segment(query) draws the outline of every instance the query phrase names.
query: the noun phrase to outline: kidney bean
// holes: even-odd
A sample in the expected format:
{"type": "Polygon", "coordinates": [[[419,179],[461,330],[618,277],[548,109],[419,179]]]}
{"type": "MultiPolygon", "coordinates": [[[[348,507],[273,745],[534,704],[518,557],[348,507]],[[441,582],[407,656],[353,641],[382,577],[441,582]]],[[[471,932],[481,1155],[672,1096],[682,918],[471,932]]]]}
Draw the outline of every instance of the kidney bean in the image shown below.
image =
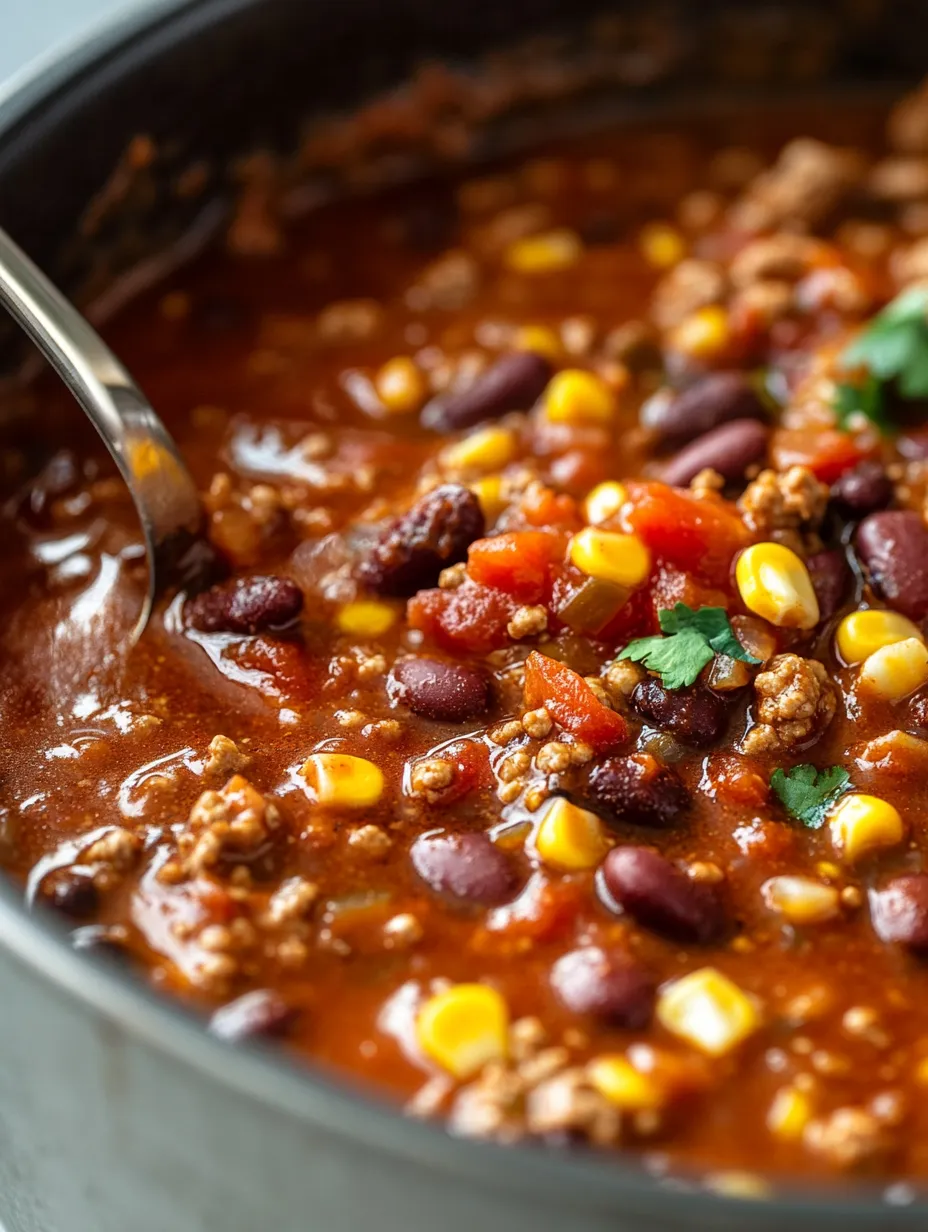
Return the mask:
{"type": "Polygon", "coordinates": [[[879,890],[872,890],[870,894],[871,917],[874,929],[880,939],[888,943],[898,943],[920,950],[928,949],[928,873],[903,875],[895,878],[879,890]]]}
{"type": "Polygon", "coordinates": [[[709,467],[719,473],[728,482],[736,482],[743,479],[748,467],[763,460],[766,454],[769,430],[765,424],[753,419],[739,419],[724,424],[702,435],[683,448],[662,468],[661,475],[663,481],[673,486],[686,487],[699,472],[709,467]]]}
{"type": "Polygon", "coordinates": [[[490,705],[490,682],[485,673],[476,667],[423,656],[404,659],[395,664],[388,687],[391,696],[406,706],[414,713],[428,719],[459,722],[484,714],[490,705]]]}
{"type": "Polygon", "coordinates": [[[652,827],[671,826],[689,805],[688,793],[675,771],[646,752],[626,755],[611,757],[594,766],[588,781],[588,793],[609,819],[652,827]]]}
{"type": "Polygon", "coordinates": [[[716,939],[724,930],[725,913],[717,890],[712,886],[694,881],[668,860],[648,848],[627,846],[615,848],[609,852],[602,866],[602,880],[608,893],[617,905],[644,926],[678,941],[705,943],[716,939]]]}
{"type": "Polygon", "coordinates": [[[592,1015],[605,1019],[617,1026],[635,1030],[644,1028],[651,1019],[656,986],[650,974],[625,952],[613,950],[608,951],[595,947],[588,947],[564,954],[554,965],[551,972],[551,984],[557,996],[570,1011],[577,1014],[592,1015]]]}
{"type": "Polygon", "coordinates": [[[472,832],[459,834],[433,832],[418,836],[410,850],[410,858],[417,873],[434,891],[474,903],[497,905],[508,900],[514,892],[517,880],[513,867],[504,853],[484,833],[472,832]]]}
{"type": "Polygon", "coordinates": [[[686,689],[668,690],[656,678],[650,677],[636,686],[629,698],[633,708],[656,727],[670,732],[685,744],[699,748],[712,744],[724,734],[728,721],[728,711],[724,700],[719,695],[697,685],[686,689]]]}
{"type": "Polygon", "coordinates": [[[387,526],[366,560],[359,565],[358,576],[367,586],[381,594],[409,598],[418,591],[435,585],[441,572],[445,567],[465,560],[469,544],[484,535],[485,523],[479,500],[471,490],[461,485],[448,484],[437,487],[425,495],[406,513],[387,526]]]}
{"type": "Polygon", "coordinates": [[[924,731],[928,731],[928,692],[922,690],[914,695],[908,702],[907,707],[909,721],[914,726],[920,728],[924,731]]]}
{"type": "Polygon", "coordinates": [[[246,993],[218,1010],[210,1018],[209,1027],[211,1033],[229,1042],[238,1042],[250,1039],[281,1036],[293,1024],[298,1012],[278,993],[272,990],[260,989],[246,993]]]}
{"type": "Polygon", "coordinates": [[[864,460],[838,478],[831,488],[831,499],[841,512],[848,516],[859,518],[888,507],[893,497],[893,485],[881,464],[874,460],[864,460]]]}
{"type": "Polygon", "coordinates": [[[736,420],[762,420],[766,418],[766,410],[757,391],[745,375],[739,372],[721,372],[705,376],[678,394],[668,390],[660,391],[643,405],[640,416],[642,424],[652,430],[661,443],[669,447],[680,446],[726,423],[736,420]]]}
{"type": "Polygon", "coordinates": [[[806,564],[818,600],[821,621],[828,621],[839,611],[851,587],[853,576],[843,549],[835,549],[815,554],[807,559],[806,564]]]}
{"type": "Polygon", "coordinates": [[[510,411],[529,410],[544,390],[553,372],[548,360],[534,352],[520,351],[504,355],[465,388],[440,395],[429,402],[422,411],[421,421],[425,427],[443,433],[458,431],[472,427],[486,420],[497,418],[510,411]]]}
{"type": "Polygon", "coordinates": [[[873,585],[889,605],[916,621],[928,615],[928,528],[918,513],[913,511],[887,511],[871,514],[861,522],[856,539],[857,552],[866,567],[873,585]]]}
{"type": "Polygon", "coordinates": [[[269,629],[283,627],[295,620],[303,608],[303,593],[291,579],[274,576],[259,576],[239,580],[211,588],[188,600],[185,609],[186,619],[191,626],[201,631],[252,634],[269,629]]]}
{"type": "Polygon", "coordinates": [[[57,870],[51,874],[42,882],[39,897],[42,902],[71,919],[85,919],[94,914],[100,905],[100,895],[92,878],[89,874],[66,868],[57,870]]]}

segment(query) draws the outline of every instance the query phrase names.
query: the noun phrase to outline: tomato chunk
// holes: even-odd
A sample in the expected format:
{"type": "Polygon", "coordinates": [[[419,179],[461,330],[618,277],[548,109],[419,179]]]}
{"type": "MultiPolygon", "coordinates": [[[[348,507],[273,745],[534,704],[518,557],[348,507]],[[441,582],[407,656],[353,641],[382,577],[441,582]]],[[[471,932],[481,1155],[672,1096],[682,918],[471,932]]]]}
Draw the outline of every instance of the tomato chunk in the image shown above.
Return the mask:
{"type": "Polygon", "coordinates": [[[565,493],[557,493],[552,488],[533,486],[529,487],[520,502],[520,508],[525,521],[532,526],[561,526],[572,530],[579,528],[582,524],[576,499],[565,493]]]}
{"type": "Polygon", "coordinates": [[[484,653],[507,644],[507,626],[518,603],[508,594],[471,583],[466,583],[455,589],[434,589],[421,591],[407,604],[407,617],[410,627],[425,632],[449,650],[484,653]]]}
{"type": "Polygon", "coordinates": [[[538,603],[546,593],[549,566],[564,553],[561,537],[539,531],[508,532],[471,543],[468,553],[468,574],[476,583],[507,593],[526,603],[538,603]]]}
{"type": "Polygon", "coordinates": [[[873,455],[875,446],[836,429],[779,429],[774,432],[771,448],[771,458],[777,469],[782,471],[797,465],[807,467],[822,483],[831,483],[862,460],[873,455]]]}
{"type": "Polygon", "coordinates": [[[748,533],[735,509],[721,499],[697,496],[658,482],[627,484],[630,503],[625,510],[626,521],[657,557],[689,571],[717,585],[729,583],[732,558],[748,541],[748,533]]]}
{"type": "Polygon", "coordinates": [[[597,752],[601,752],[622,741],[627,736],[627,727],[622,717],[601,703],[580,675],[567,666],[532,650],[525,663],[524,699],[527,709],[545,708],[558,725],[589,745],[597,752]]]}

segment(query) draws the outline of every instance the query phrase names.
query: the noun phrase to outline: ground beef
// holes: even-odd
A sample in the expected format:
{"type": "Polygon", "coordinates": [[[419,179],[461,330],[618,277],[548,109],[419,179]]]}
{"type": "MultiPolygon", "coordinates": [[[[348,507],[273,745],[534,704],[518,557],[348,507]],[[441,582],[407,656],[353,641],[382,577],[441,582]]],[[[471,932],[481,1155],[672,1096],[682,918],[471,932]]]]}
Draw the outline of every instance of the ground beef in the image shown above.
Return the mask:
{"type": "Polygon", "coordinates": [[[803,747],[821,734],[834,717],[836,706],[836,692],[824,666],[819,662],[788,653],[776,656],[767,669],[755,678],[755,726],[748,731],[741,743],[741,751],[749,755],[776,750],[786,750],[803,747]]]}
{"type": "Polygon", "coordinates": [[[805,138],[791,141],[783,150],[776,164],[756,177],[732,208],[732,220],[739,226],[751,231],[769,230],[785,224],[814,228],[826,220],[858,181],[862,170],[860,157],[856,152],[834,147],[814,139],[805,138]]]}
{"type": "Polygon", "coordinates": [[[794,466],[781,473],[766,469],[747,487],[738,504],[745,524],[757,537],[782,543],[802,555],[820,550],[821,544],[817,533],[825,513],[829,491],[807,468],[794,466]]]}
{"type": "Polygon", "coordinates": [[[727,280],[722,268],[711,261],[688,259],[680,262],[664,277],[655,289],[652,304],[653,319],[660,328],[669,330],[702,307],[719,303],[724,299],[727,289],[727,280]]]}

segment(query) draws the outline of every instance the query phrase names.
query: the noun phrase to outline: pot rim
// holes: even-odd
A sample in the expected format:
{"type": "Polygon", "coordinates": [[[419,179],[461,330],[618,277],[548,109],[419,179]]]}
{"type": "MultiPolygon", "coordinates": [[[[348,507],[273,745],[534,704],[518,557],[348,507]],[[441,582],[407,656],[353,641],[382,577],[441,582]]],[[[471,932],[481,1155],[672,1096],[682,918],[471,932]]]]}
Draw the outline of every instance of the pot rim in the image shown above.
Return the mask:
{"type": "MultiPolygon", "coordinates": [[[[346,1141],[480,1183],[566,1207],[613,1212],[620,1206],[631,1213],[658,1214],[700,1227],[743,1219],[745,1228],[761,1212],[781,1218],[816,1218],[826,1227],[873,1219],[920,1223],[928,1212],[928,1200],[894,1206],[880,1199],[874,1187],[842,1186],[842,1193],[859,1194],[859,1199],[831,1200],[826,1194],[786,1187],[774,1190],[769,1200],[721,1196],[674,1176],[669,1184],[643,1170],[632,1154],[609,1158],[523,1146],[506,1146],[456,1137],[441,1125],[408,1117],[370,1091],[289,1060],[283,1051],[263,1044],[231,1045],[209,1034],[201,1017],[99,958],[73,950],[64,931],[46,913],[30,914],[11,880],[0,874],[0,945],[24,966],[148,1046],[195,1069],[209,1079],[320,1130],[335,1132],[346,1141]]],[[[130,11],[99,20],[89,30],[35,58],[0,87],[0,148],[27,122],[89,75],[160,33],[177,36],[251,6],[255,0],[134,0],[130,11]]]]}

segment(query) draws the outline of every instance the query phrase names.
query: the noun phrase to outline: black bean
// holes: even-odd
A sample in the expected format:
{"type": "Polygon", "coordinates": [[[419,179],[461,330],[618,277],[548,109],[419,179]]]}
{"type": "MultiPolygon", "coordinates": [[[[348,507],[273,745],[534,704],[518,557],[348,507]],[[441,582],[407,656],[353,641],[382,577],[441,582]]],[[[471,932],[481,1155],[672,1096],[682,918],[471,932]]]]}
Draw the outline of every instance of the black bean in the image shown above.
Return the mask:
{"type": "Polygon", "coordinates": [[[402,659],[394,667],[388,687],[391,697],[405,705],[414,713],[428,719],[458,722],[474,718],[485,713],[490,705],[490,682],[486,674],[478,667],[423,656],[402,659]]]}
{"type": "Polygon", "coordinates": [[[608,758],[595,766],[589,776],[588,793],[609,819],[652,827],[671,826],[690,803],[688,793],[675,771],[646,752],[608,758]]]}
{"type": "Polygon", "coordinates": [[[417,873],[434,891],[474,903],[493,905],[506,901],[514,894],[517,880],[514,869],[504,852],[494,845],[485,833],[473,832],[463,833],[433,832],[418,836],[410,850],[410,858],[417,873]]]}
{"type": "Polygon", "coordinates": [[[868,571],[872,584],[889,605],[916,621],[928,615],[928,528],[918,513],[913,511],[887,511],[871,514],[861,522],[856,539],[857,552],[868,571]]]}
{"type": "Polygon", "coordinates": [[[928,873],[897,876],[881,889],[870,891],[871,918],[876,935],[883,941],[889,943],[898,943],[920,950],[928,949],[928,873]]]}
{"type": "Polygon", "coordinates": [[[656,985],[649,973],[624,951],[606,951],[596,947],[589,947],[566,953],[554,965],[551,972],[551,984],[557,996],[570,1011],[577,1014],[594,1015],[626,1029],[638,1030],[646,1027],[652,1015],[656,985]]]}
{"type": "Polygon", "coordinates": [[[831,488],[831,499],[841,513],[847,516],[860,518],[886,508],[893,498],[893,485],[881,464],[874,460],[865,460],[838,478],[831,488]]]}
{"type": "Polygon", "coordinates": [[[471,490],[461,485],[447,484],[435,488],[424,496],[407,512],[386,527],[366,560],[359,565],[358,574],[361,581],[380,594],[409,598],[418,591],[435,585],[442,569],[465,560],[469,544],[484,535],[485,523],[479,500],[471,490]]]}
{"type": "Polygon", "coordinates": [[[662,444],[669,447],[681,446],[730,421],[747,419],[762,420],[767,417],[764,405],[757,391],[745,375],[739,372],[720,372],[702,378],[680,393],[661,390],[643,405],[640,416],[642,424],[651,429],[662,444]]]}
{"type": "Polygon", "coordinates": [[[706,943],[722,935],[725,923],[725,914],[720,897],[714,887],[694,881],[664,857],[646,847],[615,847],[607,856],[602,867],[602,880],[608,893],[617,905],[642,925],[678,941],[706,943]]]}
{"type": "Polygon", "coordinates": [[[504,355],[465,388],[440,395],[429,402],[422,411],[421,419],[424,426],[441,433],[458,431],[472,427],[486,420],[498,418],[510,411],[524,411],[532,407],[550,380],[552,369],[548,360],[535,352],[519,351],[504,355]]]}
{"type": "Polygon", "coordinates": [[[678,690],[667,690],[657,678],[650,677],[636,686],[631,695],[630,702],[634,709],[657,728],[670,732],[683,743],[699,748],[711,745],[723,735],[728,725],[728,711],[725,701],[717,694],[698,685],[678,690]]]}
{"type": "Polygon", "coordinates": [[[212,1034],[231,1042],[238,1042],[255,1038],[278,1037],[284,1034],[297,1017],[297,1012],[277,991],[260,989],[246,993],[217,1010],[210,1019],[209,1028],[212,1034]]]}
{"type": "Polygon", "coordinates": [[[285,627],[296,619],[303,607],[303,593],[291,579],[274,576],[259,576],[240,579],[214,587],[187,601],[185,612],[188,624],[201,631],[252,634],[269,629],[285,627]]]}
{"type": "Polygon", "coordinates": [[[765,459],[769,430],[766,425],[756,420],[740,419],[723,424],[699,437],[686,446],[662,468],[661,479],[672,486],[686,487],[701,470],[709,468],[719,473],[727,482],[734,483],[743,479],[747,468],[765,459]]]}
{"type": "Polygon", "coordinates": [[[87,873],[68,868],[53,871],[42,883],[39,900],[71,919],[86,919],[96,912],[100,904],[100,896],[92,877],[87,873]]]}
{"type": "Polygon", "coordinates": [[[844,549],[834,549],[816,554],[808,558],[806,563],[818,601],[821,621],[828,621],[839,611],[848,595],[853,581],[853,577],[844,549]]]}

